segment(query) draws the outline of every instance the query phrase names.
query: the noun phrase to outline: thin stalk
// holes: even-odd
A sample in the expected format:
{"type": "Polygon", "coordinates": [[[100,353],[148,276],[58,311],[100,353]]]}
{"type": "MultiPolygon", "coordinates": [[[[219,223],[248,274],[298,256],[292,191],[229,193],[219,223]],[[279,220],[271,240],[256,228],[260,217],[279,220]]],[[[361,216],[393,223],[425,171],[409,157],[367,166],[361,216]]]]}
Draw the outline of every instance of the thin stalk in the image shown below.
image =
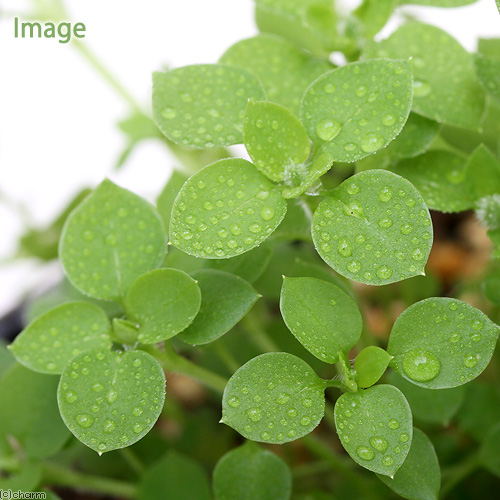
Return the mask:
{"type": "Polygon", "coordinates": [[[447,479],[444,483],[440,491],[440,500],[444,499],[453,489],[480,466],[479,455],[478,453],[474,453],[461,463],[449,469],[446,474],[447,479]]]}
{"type": "Polygon", "coordinates": [[[207,387],[217,392],[223,393],[228,380],[222,376],[200,366],[177,354],[170,344],[166,342],[164,351],[157,348],[149,346],[142,346],[141,348],[156,358],[164,370],[184,374],[197,380],[207,387]]]}
{"type": "Polygon", "coordinates": [[[228,369],[230,373],[234,373],[241,365],[236,359],[223,342],[220,341],[213,344],[213,348],[218,356],[228,369]]]}
{"type": "Polygon", "coordinates": [[[54,464],[44,463],[42,466],[42,483],[49,484],[55,486],[61,486],[73,488],[76,490],[109,495],[128,499],[132,499],[136,498],[137,492],[137,486],[129,482],[97,476],[76,472],[54,464]]]}
{"type": "Polygon", "coordinates": [[[121,448],[119,451],[123,458],[135,473],[139,476],[141,476],[145,469],[144,465],[142,463],[136,455],[131,449],[130,446],[126,448],[121,448]]]}
{"type": "Polygon", "coordinates": [[[262,328],[254,312],[250,311],[242,320],[240,323],[243,327],[250,335],[251,339],[255,345],[265,352],[280,352],[281,350],[262,328]]]}

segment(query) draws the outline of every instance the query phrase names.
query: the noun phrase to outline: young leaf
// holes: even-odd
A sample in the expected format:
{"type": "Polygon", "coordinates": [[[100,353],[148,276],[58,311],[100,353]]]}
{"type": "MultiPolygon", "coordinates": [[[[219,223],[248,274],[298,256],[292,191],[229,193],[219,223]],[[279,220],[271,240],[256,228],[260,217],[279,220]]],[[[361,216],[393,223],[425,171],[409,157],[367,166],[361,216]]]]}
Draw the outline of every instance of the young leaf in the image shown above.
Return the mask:
{"type": "Polygon", "coordinates": [[[16,363],[3,377],[0,381],[0,435],[11,435],[20,443],[23,453],[30,458],[39,459],[51,456],[60,450],[69,437],[69,433],[60,417],[55,396],[58,381],[57,377],[36,373],[16,363]]]}
{"type": "MultiPolygon", "coordinates": [[[[0,478],[0,490],[5,498],[15,498],[14,493],[19,496],[19,491],[25,498],[29,497],[27,492],[31,492],[39,485],[42,475],[41,464],[38,462],[32,462],[28,461],[20,464],[20,469],[6,479],[4,476],[4,472],[0,478]]],[[[32,498],[36,498],[34,495],[32,498]]]]}
{"type": "Polygon", "coordinates": [[[303,278],[284,278],[281,294],[280,309],[286,325],[303,346],[321,361],[332,363],[338,362],[340,353],[349,351],[360,338],[362,327],[362,320],[360,312],[351,298],[339,288],[332,284],[318,279],[305,277],[303,278]]]}
{"type": "Polygon", "coordinates": [[[323,144],[322,151],[329,153],[336,162],[352,162],[358,160],[383,148],[399,134],[408,118],[412,101],[412,77],[409,63],[405,61],[385,60],[373,60],[348,64],[327,73],[317,79],[306,91],[301,106],[301,118],[314,144],[318,146],[323,144]]]}
{"type": "Polygon", "coordinates": [[[406,380],[395,372],[391,372],[388,382],[395,386],[403,392],[410,405],[414,418],[427,422],[443,425],[447,425],[457,412],[463,403],[465,395],[465,387],[463,386],[447,389],[443,389],[435,391],[420,387],[406,380]]]}
{"type": "Polygon", "coordinates": [[[225,389],[222,403],[223,413],[222,422],[233,428],[247,439],[268,443],[279,444],[295,440],[309,433],[318,425],[324,414],[325,403],[324,390],[324,383],[303,360],[287,353],[267,353],[252,359],[236,371],[229,381],[225,389]]]}
{"type": "Polygon", "coordinates": [[[170,178],[157,199],[157,209],[164,223],[165,228],[169,227],[173,204],[178,193],[188,178],[184,173],[174,170],[170,178]]]}
{"type": "Polygon", "coordinates": [[[193,272],[192,277],[197,281],[201,291],[201,308],[193,323],[179,335],[180,339],[189,344],[198,345],[209,343],[223,335],[243,318],[260,296],[246,281],[234,275],[221,271],[209,269],[193,272]]]}
{"type": "Polygon", "coordinates": [[[474,201],[469,194],[469,187],[466,179],[464,159],[450,152],[433,150],[414,158],[402,160],[391,168],[393,172],[406,178],[418,189],[430,209],[446,212],[459,212],[471,208],[474,201]]]}
{"type": "Polygon", "coordinates": [[[41,373],[54,374],[60,374],[69,360],[83,351],[93,349],[111,349],[110,326],[108,318],[102,309],[93,304],[82,302],[73,302],[58,306],[41,315],[28,325],[14,341],[10,349],[18,361],[30,369],[41,373]]]}
{"type": "Polygon", "coordinates": [[[394,357],[391,364],[398,373],[414,384],[431,389],[441,389],[459,386],[477,377],[486,367],[491,359],[500,330],[484,313],[462,301],[443,297],[424,299],[409,307],[397,319],[392,329],[387,350],[394,357]]]}
{"type": "Polygon", "coordinates": [[[216,500],[288,500],[291,494],[292,484],[291,471],[285,462],[271,451],[262,449],[250,441],[241,446],[226,453],[218,462],[213,472],[213,485],[216,500]]]}
{"type": "Polygon", "coordinates": [[[136,280],[129,289],[124,301],[124,306],[128,318],[139,325],[138,341],[147,344],[153,344],[169,339],[187,328],[192,322],[200,309],[201,301],[201,292],[195,280],[182,271],[175,269],[158,269],[145,274],[136,280]]]}
{"type": "Polygon", "coordinates": [[[286,212],[286,201],[271,182],[259,172],[246,160],[234,158],[219,161],[204,168],[189,179],[182,188],[174,203],[170,228],[171,239],[174,245],[188,254],[209,259],[230,258],[250,250],[259,245],[278,227],[286,212]]]}
{"type": "Polygon", "coordinates": [[[411,500],[437,500],[439,492],[441,480],[441,476],[438,459],[433,445],[429,438],[419,429],[413,428],[413,437],[409,453],[405,461],[396,473],[393,478],[383,475],[378,475],[379,479],[397,494],[404,498],[411,500]]]}
{"type": "Polygon", "coordinates": [[[485,437],[480,450],[479,459],[482,465],[493,474],[500,478],[500,457],[498,451],[500,447],[500,423],[491,429],[485,437]]]}
{"type": "Polygon", "coordinates": [[[312,221],[312,234],[315,247],[322,259],[340,274],[354,280],[373,285],[382,285],[395,282],[421,274],[429,255],[433,239],[432,225],[429,212],[421,196],[412,184],[403,178],[383,170],[372,170],[356,174],[344,182],[327,198],[319,204],[312,221]]]}
{"type": "Polygon", "coordinates": [[[302,124],[286,107],[270,102],[259,102],[249,101],[245,116],[243,133],[245,146],[256,168],[273,181],[282,182],[292,177],[295,169],[300,167],[308,158],[311,150],[309,138],[302,124]]]}
{"type": "Polygon", "coordinates": [[[190,458],[173,451],[169,451],[163,458],[147,470],[142,477],[139,485],[138,500],[211,500],[211,495],[209,481],[206,473],[202,466],[190,458]]]}
{"type": "Polygon", "coordinates": [[[500,100],[500,57],[494,58],[486,57],[477,53],[474,60],[477,74],[479,81],[487,93],[495,99],[500,100]]]}
{"type": "Polygon", "coordinates": [[[392,357],[385,350],[375,346],[368,346],[359,353],[355,360],[354,367],[357,374],[357,382],[359,387],[366,388],[375,384],[382,376],[386,370],[392,357]]]}
{"type": "Polygon", "coordinates": [[[438,7],[453,8],[468,5],[477,2],[477,0],[400,0],[400,4],[408,4],[438,7]]]}
{"type": "Polygon", "coordinates": [[[250,251],[238,256],[229,259],[213,260],[205,260],[205,268],[213,269],[230,273],[238,276],[249,283],[252,283],[257,280],[267,267],[271,258],[273,250],[271,245],[263,244],[250,251]]]}
{"type": "Polygon", "coordinates": [[[187,66],[162,73],[158,72],[153,73],[153,112],[155,121],[164,135],[175,143],[196,148],[210,148],[226,146],[242,142],[242,130],[244,114],[248,99],[265,100],[264,93],[257,79],[244,69],[217,64],[204,64],[187,66]]]}
{"type": "Polygon", "coordinates": [[[160,264],[166,252],[166,245],[163,225],[160,217],[152,206],[142,198],[114,184],[108,180],[104,180],[72,213],[67,220],[61,237],[59,253],[67,277],[77,289],[86,294],[98,299],[119,301],[136,278],[160,264]]]}
{"type": "Polygon", "coordinates": [[[368,39],[373,38],[385,25],[400,2],[400,0],[386,0],[382,2],[375,0],[363,0],[362,4],[352,12],[361,22],[363,36],[368,39]]]}
{"type": "Polygon", "coordinates": [[[335,423],[341,443],[348,453],[357,463],[371,471],[392,477],[402,464],[408,453],[412,438],[412,416],[410,408],[403,394],[396,388],[389,385],[377,385],[368,389],[354,393],[346,393],[339,397],[334,408],[335,423]]]}
{"type": "Polygon", "coordinates": [[[468,159],[465,168],[465,180],[469,193],[470,199],[476,201],[483,197],[500,193],[500,163],[490,150],[482,144],[476,148],[468,159]]]}
{"type": "Polygon", "coordinates": [[[379,43],[368,43],[363,54],[367,58],[382,58],[407,59],[412,58],[411,62],[414,79],[414,89],[413,110],[420,114],[437,121],[469,129],[477,129],[484,110],[485,100],[484,91],[477,81],[472,56],[451,36],[437,27],[417,22],[408,22],[400,27],[387,39],[379,43]]]}
{"type": "Polygon", "coordinates": [[[309,84],[322,74],[334,68],[328,61],[312,58],[282,38],[267,34],[261,34],[255,37],[239,41],[228,49],[220,59],[221,63],[239,67],[247,70],[254,74],[262,84],[268,99],[273,102],[280,104],[288,108],[298,116],[301,98],[309,84]]]}
{"type": "Polygon", "coordinates": [[[62,374],[57,392],[58,403],[61,415],[67,427],[85,445],[101,454],[112,450],[126,447],[136,442],[149,432],[158,418],[162,409],[165,395],[165,376],[158,362],[150,355],[142,351],[111,352],[94,350],[83,353],[74,358],[65,368],[62,374]]]}

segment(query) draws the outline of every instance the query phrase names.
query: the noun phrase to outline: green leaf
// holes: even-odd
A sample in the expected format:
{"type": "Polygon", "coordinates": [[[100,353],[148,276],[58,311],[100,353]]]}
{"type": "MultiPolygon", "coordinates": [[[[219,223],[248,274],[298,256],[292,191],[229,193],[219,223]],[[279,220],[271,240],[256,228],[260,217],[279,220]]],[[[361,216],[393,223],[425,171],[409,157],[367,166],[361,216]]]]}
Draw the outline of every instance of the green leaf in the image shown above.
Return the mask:
{"type": "Polygon", "coordinates": [[[452,8],[459,7],[471,4],[477,2],[477,0],[400,0],[400,4],[408,4],[428,6],[435,7],[439,7],[452,8]]]}
{"type": "Polygon", "coordinates": [[[9,370],[11,366],[15,364],[15,359],[2,340],[0,340],[0,380],[5,373],[9,370]]]}
{"type": "Polygon", "coordinates": [[[451,36],[437,27],[417,22],[408,22],[400,27],[387,39],[379,43],[368,43],[363,54],[367,58],[378,58],[411,59],[414,82],[413,110],[420,114],[437,121],[469,129],[478,129],[485,105],[485,94],[476,77],[472,56],[451,36]]]}
{"type": "Polygon", "coordinates": [[[301,165],[308,159],[311,149],[309,138],[301,122],[286,107],[270,102],[259,102],[249,101],[245,116],[243,133],[245,146],[256,168],[273,181],[278,182],[289,181],[294,175],[295,170],[300,169],[301,165]]]}
{"type": "Polygon", "coordinates": [[[147,344],[154,344],[170,338],[185,330],[192,322],[200,309],[201,301],[201,292],[195,280],[182,271],[175,269],[158,269],[142,275],[131,286],[124,300],[124,306],[128,318],[139,325],[138,341],[147,344]]]}
{"type": "Polygon", "coordinates": [[[188,254],[209,259],[228,258],[244,253],[259,245],[278,227],[286,212],[286,202],[274,185],[249,162],[242,159],[233,158],[219,161],[204,168],[189,179],[182,188],[174,203],[170,228],[171,239],[174,245],[188,254]]]}
{"type": "Polygon", "coordinates": [[[148,354],[142,351],[111,352],[94,350],[83,353],[77,356],[67,365],[62,373],[57,393],[58,402],[61,415],[67,427],[85,445],[101,454],[112,450],[126,447],[136,442],[149,432],[160,415],[165,395],[165,376],[158,362],[148,354]]]}
{"type": "Polygon", "coordinates": [[[60,243],[59,253],[67,277],[77,289],[86,294],[98,299],[119,301],[136,278],[160,264],[166,252],[166,245],[163,225],[161,219],[153,207],[145,200],[125,189],[119,187],[106,179],[72,212],[66,222],[60,243]]]}
{"type": "Polygon", "coordinates": [[[378,0],[364,0],[360,6],[352,12],[361,22],[363,29],[363,36],[368,39],[372,38],[384,27],[391,16],[399,2],[399,0],[386,0],[382,2],[378,0]]]}
{"type": "Polygon", "coordinates": [[[395,372],[391,372],[389,379],[389,383],[395,386],[403,392],[410,405],[414,418],[424,422],[428,422],[443,425],[448,425],[463,403],[465,395],[465,387],[461,386],[453,388],[437,390],[433,391],[426,388],[420,387],[406,380],[395,372]]]}
{"type": "Polygon", "coordinates": [[[327,73],[317,79],[306,91],[301,105],[301,118],[315,146],[323,145],[322,151],[329,153],[336,162],[352,162],[358,160],[383,148],[400,133],[409,115],[412,99],[412,77],[409,63],[405,61],[385,60],[373,60],[348,64],[327,73]]]}
{"type": "Polygon", "coordinates": [[[351,298],[338,287],[330,283],[313,278],[287,278],[283,280],[281,295],[280,307],[283,318],[287,326],[301,344],[310,352],[320,360],[331,364],[338,362],[340,353],[349,351],[356,343],[361,335],[362,325],[361,315],[356,305],[351,298]]]}
{"type": "MultiPolygon", "coordinates": [[[[0,480],[0,490],[5,498],[9,498],[9,494],[8,490],[11,490],[11,493],[18,492],[32,492],[39,484],[42,478],[41,464],[38,462],[24,462],[21,466],[19,471],[7,478],[2,477],[0,480]]],[[[15,496],[11,496],[10,498],[15,498],[15,496]]]]}
{"type": "Polygon", "coordinates": [[[482,55],[489,57],[498,58],[500,49],[500,38],[478,38],[478,47],[477,52],[482,55]]]}
{"type": "Polygon", "coordinates": [[[397,494],[404,498],[411,500],[437,500],[439,492],[441,480],[441,476],[438,459],[433,445],[429,438],[419,429],[413,428],[413,437],[409,453],[405,461],[392,479],[383,475],[378,475],[379,479],[397,494]]]}
{"type": "Polygon", "coordinates": [[[476,53],[474,60],[477,74],[480,83],[486,92],[487,94],[500,101],[500,55],[497,54],[497,58],[487,57],[476,53]]]}
{"type": "Polygon", "coordinates": [[[142,477],[140,482],[138,496],[138,500],[211,500],[211,495],[209,481],[206,473],[201,465],[190,458],[173,451],[169,451],[162,459],[146,471],[142,477]]]}
{"type": "Polygon", "coordinates": [[[430,209],[446,212],[458,212],[466,210],[473,206],[473,201],[469,193],[469,188],[466,178],[464,159],[450,152],[433,150],[414,158],[402,160],[391,168],[393,172],[406,178],[418,189],[430,209]]]}
{"type": "Polygon", "coordinates": [[[113,337],[115,341],[124,345],[133,346],[138,342],[139,328],[137,324],[127,320],[120,318],[113,318],[112,322],[113,330],[113,337]]]}
{"type": "Polygon", "coordinates": [[[368,346],[361,351],[355,359],[354,368],[357,374],[357,382],[359,387],[366,388],[375,384],[382,376],[386,370],[392,357],[382,348],[374,346],[368,346]]]}
{"type": "Polygon", "coordinates": [[[176,197],[184,184],[187,180],[188,176],[178,170],[174,170],[171,176],[159,196],[157,202],[157,209],[164,223],[165,228],[169,227],[173,205],[176,197]]]}
{"type": "Polygon", "coordinates": [[[264,271],[268,265],[272,255],[272,246],[267,244],[263,244],[250,251],[238,256],[227,259],[216,260],[214,259],[205,261],[205,268],[213,269],[233,274],[241,278],[251,284],[258,279],[264,271]]]}
{"type": "Polygon", "coordinates": [[[500,457],[498,451],[500,448],[500,423],[490,430],[483,440],[479,455],[479,459],[482,465],[493,474],[500,478],[500,457]]]}
{"type": "Polygon", "coordinates": [[[412,416],[410,408],[403,394],[395,387],[388,385],[377,385],[368,389],[354,393],[346,393],[339,397],[334,408],[335,423],[341,443],[351,457],[360,465],[376,473],[392,477],[403,463],[409,451],[412,438],[412,416]]]}
{"type": "Polygon", "coordinates": [[[260,296],[248,283],[239,277],[222,271],[206,269],[191,274],[196,279],[201,290],[201,308],[193,323],[178,336],[185,342],[194,345],[199,345],[209,343],[225,334],[243,318],[260,296]]]}
{"type": "Polygon", "coordinates": [[[162,138],[162,137],[157,127],[152,119],[143,113],[135,112],[118,123],[118,128],[127,136],[129,143],[133,144],[142,140],[153,138],[162,138]]]}
{"type": "Polygon", "coordinates": [[[496,305],[500,305],[500,262],[494,260],[490,265],[486,272],[485,276],[482,283],[482,289],[484,294],[492,303],[496,305]]]}
{"type": "Polygon", "coordinates": [[[338,36],[337,31],[337,17],[332,3],[328,0],[256,0],[256,22],[260,31],[265,32],[275,33],[288,39],[295,44],[315,54],[325,56],[336,48],[338,36]]]}
{"type": "Polygon", "coordinates": [[[111,349],[110,326],[109,321],[103,310],[95,305],[83,302],[73,302],[61,305],[41,315],[28,325],[14,341],[10,349],[18,361],[30,369],[41,373],[54,374],[60,374],[69,360],[83,351],[93,349],[111,349]]]}
{"type": "Polygon", "coordinates": [[[423,270],[431,249],[433,238],[431,218],[423,199],[413,185],[405,179],[384,170],[371,170],[356,174],[341,184],[330,196],[320,203],[314,214],[312,222],[312,234],[315,247],[323,260],[340,274],[353,280],[373,285],[381,285],[395,282],[421,274],[423,270]]]}
{"type": "Polygon", "coordinates": [[[245,69],[255,75],[262,85],[269,100],[287,107],[294,113],[298,115],[302,97],[309,84],[322,74],[330,70],[333,66],[327,61],[310,57],[282,38],[272,35],[262,34],[255,37],[239,41],[228,49],[221,58],[220,62],[245,69]]]}
{"type": "MultiPolygon", "coordinates": [[[[476,206],[476,214],[479,220],[487,227],[492,230],[496,230],[500,228],[500,194],[495,194],[493,195],[484,197],[477,201],[476,206]]],[[[488,231],[489,236],[491,231],[488,231]]]]}
{"type": "Polygon", "coordinates": [[[493,195],[500,192],[500,163],[490,150],[481,144],[476,148],[468,159],[465,168],[465,179],[469,193],[469,198],[475,201],[486,196],[493,195]]]}
{"type": "Polygon", "coordinates": [[[222,422],[233,428],[246,438],[255,441],[278,444],[295,440],[311,432],[319,423],[323,417],[325,408],[324,383],[303,360],[287,353],[267,353],[254,358],[238,369],[230,379],[225,389],[222,402],[223,413],[222,422]]]}
{"type": "Polygon", "coordinates": [[[434,389],[441,389],[459,386],[477,377],[487,366],[492,356],[500,330],[484,313],[464,302],[452,298],[438,297],[423,300],[409,307],[397,319],[392,329],[387,350],[394,358],[390,364],[395,370],[408,380],[419,386],[434,389]]]}
{"type": "Polygon", "coordinates": [[[163,73],[157,72],[153,73],[153,112],[155,121],[164,135],[175,143],[196,148],[212,148],[241,143],[244,114],[248,99],[265,100],[264,93],[257,79],[244,69],[217,64],[205,64],[186,66],[163,73]]]}
{"type": "Polygon", "coordinates": [[[20,444],[25,455],[31,458],[44,458],[53,455],[60,450],[68,438],[69,434],[59,415],[56,399],[57,377],[36,373],[16,363],[4,376],[0,381],[0,435],[13,436],[20,444]]]}
{"type": "Polygon", "coordinates": [[[269,450],[265,450],[250,442],[246,442],[245,444],[226,453],[218,462],[213,472],[213,484],[216,500],[288,500],[291,494],[292,484],[292,478],[290,469],[284,461],[269,450]]]}

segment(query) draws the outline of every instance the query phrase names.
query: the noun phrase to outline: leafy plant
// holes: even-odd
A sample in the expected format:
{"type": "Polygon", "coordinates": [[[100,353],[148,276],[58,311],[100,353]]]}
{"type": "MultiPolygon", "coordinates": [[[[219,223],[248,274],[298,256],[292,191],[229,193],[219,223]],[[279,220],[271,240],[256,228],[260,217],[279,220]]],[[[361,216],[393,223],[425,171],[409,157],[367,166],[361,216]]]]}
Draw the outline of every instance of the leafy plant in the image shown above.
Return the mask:
{"type": "MultiPolygon", "coordinates": [[[[482,40],[478,54],[470,54],[447,33],[431,25],[408,20],[384,41],[373,40],[400,3],[366,0],[343,20],[330,1],[256,0],[257,24],[263,33],[232,45],[216,64],[194,65],[153,74],[153,117],[158,128],[181,157],[198,167],[190,176],[176,171],[158,198],[157,207],[106,179],[58,221],[52,230],[60,232],[59,255],[71,292],[57,297],[33,318],[11,345],[0,353],[7,367],[0,380],[0,428],[7,439],[0,441],[0,464],[14,474],[0,483],[32,490],[41,484],[74,486],[130,498],[212,498],[204,466],[173,450],[153,461],[155,437],[131,448],[161,420],[183,413],[169,393],[170,372],[185,374],[211,389],[212,410],[196,424],[211,426],[222,402],[222,425],[216,432],[227,441],[213,474],[213,492],[217,500],[287,499],[292,495],[291,476],[298,486],[293,498],[322,499],[332,490],[338,498],[350,497],[352,487],[366,498],[388,498],[384,484],[401,497],[416,500],[438,499],[441,479],[440,460],[446,462],[442,498],[479,465],[498,476],[499,415],[492,411],[494,388],[472,384],[469,393],[462,387],[481,375],[485,382],[497,376],[498,360],[489,366],[498,338],[499,275],[496,260],[486,276],[451,288],[444,278],[424,277],[434,240],[433,219],[439,221],[438,211],[449,214],[475,209],[495,247],[493,257],[500,255],[500,167],[499,156],[500,40],[482,40]],[[64,459],[82,451],[69,434],[100,455],[115,450],[140,477],[137,485],[112,479],[100,481],[64,469],[64,459]],[[396,298],[400,310],[388,336],[374,337],[368,313],[370,301],[386,305],[396,298]],[[304,473],[291,448],[276,449],[254,443],[281,444],[298,440],[319,461],[304,473]],[[450,459],[450,447],[459,450],[462,436],[482,442],[462,464],[450,459]],[[341,478],[310,487],[306,477],[331,467],[341,478]],[[483,411],[471,412],[484,389],[484,414],[493,414],[483,437],[478,431],[483,411]],[[355,463],[377,475],[371,477],[352,467],[332,438],[336,432],[340,444],[355,463]],[[249,159],[232,157],[222,148],[243,143],[249,159]],[[347,62],[337,67],[327,58],[331,52],[343,52],[347,62]],[[221,157],[205,165],[198,150],[211,150],[221,157]],[[227,444],[237,439],[228,426],[249,441],[234,450],[227,444]],[[309,434],[320,424],[324,442],[309,434]],[[440,432],[451,419],[456,419],[458,428],[440,432]],[[473,300],[462,290],[474,290],[473,300]]],[[[140,115],[121,124],[133,144],[157,132],[149,117],[140,115]]],[[[474,2],[469,0],[412,1],[416,4],[451,8],[474,2]]],[[[31,254],[50,259],[50,249],[31,254]]]]}

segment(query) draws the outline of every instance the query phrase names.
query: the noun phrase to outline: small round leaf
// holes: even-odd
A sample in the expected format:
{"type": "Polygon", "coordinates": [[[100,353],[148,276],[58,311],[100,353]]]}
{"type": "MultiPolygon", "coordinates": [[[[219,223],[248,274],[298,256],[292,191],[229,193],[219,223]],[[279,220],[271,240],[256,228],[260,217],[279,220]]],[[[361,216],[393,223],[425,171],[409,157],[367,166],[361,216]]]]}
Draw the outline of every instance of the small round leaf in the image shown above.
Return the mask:
{"type": "Polygon", "coordinates": [[[388,366],[392,356],[383,349],[376,346],[368,346],[359,353],[355,360],[354,367],[357,374],[357,382],[359,387],[366,388],[375,384],[382,376],[385,372],[388,366]]]}
{"type": "Polygon", "coordinates": [[[226,159],[211,164],[192,176],[184,185],[174,203],[170,228],[170,234],[174,245],[188,254],[209,259],[230,258],[250,250],[259,245],[278,227],[286,212],[287,206],[285,200],[273,184],[248,161],[241,159],[226,159]]]}
{"type": "Polygon", "coordinates": [[[154,344],[170,338],[187,328],[192,322],[200,309],[201,301],[201,292],[195,280],[182,271],[175,269],[158,269],[145,274],[136,280],[129,289],[124,301],[125,310],[128,318],[139,325],[138,340],[146,344],[154,344]]]}
{"type": "Polygon", "coordinates": [[[226,333],[243,318],[260,296],[247,282],[240,278],[226,272],[209,269],[193,272],[192,276],[196,279],[201,290],[201,308],[193,323],[179,335],[180,339],[189,344],[198,345],[209,343],[226,333]]]}
{"type": "Polygon", "coordinates": [[[289,110],[282,106],[271,102],[259,102],[249,101],[246,111],[243,131],[245,146],[256,168],[274,182],[290,182],[296,170],[300,171],[300,166],[308,159],[311,149],[309,138],[302,124],[289,110]]]}
{"type": "Polygon", "coordinates": [[[361,335],[362,325],[361,315],[355,303],[346,293],[333,284],[315,278],[301,277],[299,278],[284,278],[281,294],[280,309],[286,325],[303,346],[321,361],[332,363],[338,362],[340,353],[349,351],[356,343],[361,335]]]}
{"type": "Polygon", "coordinates": [[[429,212],[421,196],[409,181],[390,172],[382,170],[370,170],[355,175],[344,182],[327,198],[319,204],[312,221],[312,235],[315,246],[322,259],[340,274],[353,280],[373,285],[382,285],[395,282],[422,274],[431,249],[433,239],[432,224],[429,212]]]}
{"type": "Polygon", "coordinates": [[[252,359],[236,371],[229,381],[225,389],[222,402],[223,412],[222,422],[233,428],[246,438],[255,441],[278,444],[295,440],[309,433],[317,426],[324,415],[325,402],[324,391],[324,383],[304,361],[297,357],[286,353],[267,353],[252,359]]]}
{"type": "Polygon", "coordinates": [[[145,200],[125,189],[119,187],[106,179],[68,217],[61,237],[59,253],[66,275],[73,285],[83,293],[99,299],[119,301],[136,278],[159,265],[164,257],[166,250],[165,234],[162,221],[155,209],[145,200]]]}
{"type": "Polygon", "coordinates": [[[339,437],[343,446],[349,454],[357,463],[371,471],[392,477],[403,463],[409,451],[412,437],[412,416],[410,408],[403,394],[395,387],[388,385],[377,385],[368,389],[353,393],[346,393],[339,397],[335,406],[334,413],[336,426],[339,437]]]}
{"type": "Polygon", "coordinates": [[[60,374],[69,360],[81,352],[92,349],[111,349],[110,326],[108,318],[101,308],[93,304],[85,302],[74,302],[64,304],[56,307],[38,317],[27,326],[15,340],[9,348],[17,360],[30,369],[41,373],[60,374]]]}
{"type": "Polygon", "coordinates": [[[292,483],[291,471],[285,462],[271,451],[262,449],[254,443],[248,441],[243,445],[230,451],[221,458],[214,469],[213,483],[216,500],[288,500],[291,495],[292,483]]]}
{"type": "Polygon", "coordinates": [[[65,424],[77,439],[100,454],[131,445],[148,433],[158,418],[162,409],[165,395],[165,376],[158,362],[150,355],[142,351],[113,352],[109,351],[88,351],[77,356],[67,365],[61,376],[57,394],[60,412],[65,424]]]}
{"type": "Polygon", "coordinates": [[[414,384],[431,389],[441,389],[454,387],[464,384],[477,377],[487,366],[494,351],[500,328],[483,313],[470,305],[455,299],[441,297],[422,300],[412,305],[399,316],[392,329],[387,350],[394,358],[390,363],[398,373],[414,384]]]}
{"type": "Polygon", "coordinates": [[[159,128],[169,139],[178,144],[198,148],[210,148],[242,143],[243,120],[248,99],[265,100],[264,92],[255,76],[243,69],[219,64],[188,65],[165,73],[157,72],[153,74],[153,111],[155,120],[159,128]]]}
{"type": "Polygon", "coordinates": [[[331,71],[318,78],[307,90],[302,101],[301,118],[311,138],[316,145],[324,144],[322,150],[330,154],[335,161],[344,162],[352,162],[358,160],[383,148],[399,134],[407,119],[411,108],[413,83],[409,63],[405,61],[385,60],[376,60],[351,63],[331,71]]]}

